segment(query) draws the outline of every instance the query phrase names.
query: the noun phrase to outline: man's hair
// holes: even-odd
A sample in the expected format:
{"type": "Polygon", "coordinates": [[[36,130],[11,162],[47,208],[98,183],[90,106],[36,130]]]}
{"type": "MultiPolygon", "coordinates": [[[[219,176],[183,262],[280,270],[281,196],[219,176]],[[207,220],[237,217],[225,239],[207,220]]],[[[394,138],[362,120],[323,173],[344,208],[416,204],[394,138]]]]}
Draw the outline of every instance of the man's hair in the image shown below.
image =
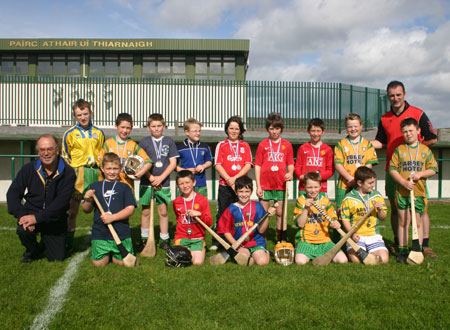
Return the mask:
{"type": "Polygon", "coordinates": [[[190,130],[191,126],[197,124],[195,125],[199,125],[200,127],[204,126],[196,119],[194,118],[190,118],[186,120],[183,125],[183,128],[185,131],[190,130]]]}
{"type": "Polygon", "coordinates": [[[370,168],[365,166],[361,166],[356,170],[354,178],[355,178],[355,182],[361,181],[363,183],[367,180],[373,178],[377,179],[375,178],[377,177],[375,172],[374,170],[370,168]]]}
{"type": "Polygon", "coordinates": [[[265,127],[267,131],[271,125],[272,127],[276,128],[281,128],[281,131],[283,131],[284,127],[283,119],[279,113],[271,113],[267,116],[265,127]]]}
{"type": "Polygon", "coordinates": [[[307,180],[311,180],[317,182],[321,184],[322,180],[320,174],[316,172],[307,172],[304,176],[304,181],[306,184],[307,180]]]}
{"type": "Polygon", "coordinates": [[[161,114],[155,113],[153,114],[152,114],[148,117],[148,121],[147,126],[151,126],[149,125],[154,121],[159,121],[164,125],[162,126],[166,126],[164,119],[164,118],[161,114]]]}
{"type": "Polygon", "coordinates": [[[406,126],[414,125],[418,130],[419,126],[419,125],[416,119],[412,118],[407,118],[403,120],[402,121],[400,125],[401,129],[402,129],[406,126]]]}
{"type": "Polygon", "coordinates": [[[37,153],[38,151],[38,144],[40,140],[40,139],[45,138],[53,139],[54,142],[56,147],[56,150],[59,150],[59,146],[58,141],[55,136],[54,136],[50,134],[44,134],[40,136],[39,136],[36,142],[36,146],[35,147],[37,153]]]}
{"type": "Polygon", "coordinates": [[[400,87],[402,87],[404,94],[405,92],[405,88],[403,83],[399,81],[394,80],[394,81],[389,82],[386,89],[387,93],[389,90],[390,89],[400,87]]]}
{"type": "Polygon", "coordinates": [[[318,118],[314,118],[310,120],[308,124],[308,129],[307,127],[308,132],[310,131],[313,126],[320,127],[324,132],[324,123],[322,119],[318,118]]]}
{"type": "Polygon", "coordinates": [[[358,120],[362,125],[362,121],[361,118],[358,114],[352,113],[350,113],[346,115],[345,119],[345,123],[346,125],[349,120],[358,120]]]}
{"type": "Polygon", "coordinates": [[[119,126],[121,122],[126,121],[130,123],[133,128],[133,120],[131,115],[127,113],[119,113],[117,117],[115,123],[116,126],[119,126]]]}
{"type": "Polygon", "coordinates": [[[72,107],[73,113],[75,113],[75,109],[78,108],[81,110],[85,109],[87,108],[91,113],[91,104],[83,99],[79,99],[74,103],[72,107]]]}
{"type": "Polygon", "coordinates": [[[253,183],[252,179],[247,176],[243,176],[238,178],[237,178],[235,182],[235,190],[236,192],[241,189],[246,188],[251,189],[249,190],[253,191],[253,183]]]}
{"type": "Polygon", "coordinates": [[[120,165],[121,164],[120,157],[116,154],[112,152],[107,152],[109,153],[105,153],[102,160],[102,166],[106,165],[104,164],[107,163],[116,163],[120,165]]]}
{"type": "Polygon", "coordinates": [[[240,131],[239,138],[241,140],[243,140],[243,135],[246,130],[245,131],[244,125],[242,121],[241,117],[237,116],[231,116],[227,121],[225,125],[225,129],[224,130],[228,137],[228,132],[227,132],[229,125],[233,122],[237,123],[239,126],[240,131]]]}
{"type": "Polygon", "coordinates": [[[194,175],[191,171],[187,170],[182,170],[178,172],[176,178],[176,183],[178,184],[179,179],[188,177],[193,181],[195,180],[195,176],[194,175]]]}

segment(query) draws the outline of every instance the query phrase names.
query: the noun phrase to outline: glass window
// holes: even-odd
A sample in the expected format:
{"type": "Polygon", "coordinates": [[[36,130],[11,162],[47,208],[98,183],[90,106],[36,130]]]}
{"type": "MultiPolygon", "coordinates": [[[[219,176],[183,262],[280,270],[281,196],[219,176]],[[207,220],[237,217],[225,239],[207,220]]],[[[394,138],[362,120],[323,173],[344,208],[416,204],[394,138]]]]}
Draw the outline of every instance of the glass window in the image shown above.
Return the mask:
{"type": "Polygon", "coordinates": [[[102,74],[103,72],[103,62],[101,61],[91,61],[90,64],[90,74],[102,74]]]}
{"type": "Polygon", "coordinates": [[[76,55],[69,55],[68,58],[67,69],[69,74],[72,74],[79,75],[81,71],[81,63],[80,56],[76,55]]]}
{"type": "Polygon", "coordinates": [[[170,62],[158,62],[158,73],[170,73],[170,62]]]}
{"type": "Polygon", "coordinates": [[[224,70],[224,74],[235,74],[235,63],[224,62],[223,64],[224,70]]]}
{"type": "Polygon", "coordinates": [[[14,62],[12,58],[10,57],[3,57],[2,60],[2,73],[13,73],[14,71],[14,62]]]}
{"type": "Polygon", "coordinates": [[[16,73],[20,74],[24,74],[28,73],[28,61],[16,61],[16,73]]]}
{"type": "Polygon", "coordinates": [[[117,74],[119,70],[119,66],[118,57],[117,55],[108,55],[106,56],[105,57],[105,73],[108,74],[117,74]]]}
{"type": "Polygon", "coordinates": [[[173,73],[185,73],[185,62],[173,62],[173,73]]]}
{"type": "Polygon", "coordinates": [[[53,58],[53,74],[65,74],[66,72],[65,60],[65,56],[63,55],[54,55],[53,58]]]}
{"type": "Polygon", "coordinates": [[[195,64],[196,69],[196,73],[199,74],[206,74],[207,72],[207,63],[205,62],[196,62],[196,66],[195,64]]]}
{"type": "Polygon", "coordinates": [[[125,75],[127,74],[129,75],[133,73],[133,57],[130,55],[125,55],[127,56],[122,55],[121,57],[120,55],[120,71],[121,75],[125,75]]]}
{"type": "Polygon", "coordinates": [[[145,62],[144,60],[143,65],[143,72],[144,74],[148,74],[155,73],[156,71],[156,62],[145,62]]]}
{"type": "Polygon", "coordinates": [[[214,74],[220,73],[222,72],[221,68],[221,64],[220,62],[216,63],[218,62],[211,62],[210,64],[210,68],[209,73],[214,74]]]}
{"type": "Polygon", "coordinates": [[[41,55],[43,56],[38,56],[38,74],[50,74],[51,63],[50,62],[50,56],[48,55],[41,55]]]}

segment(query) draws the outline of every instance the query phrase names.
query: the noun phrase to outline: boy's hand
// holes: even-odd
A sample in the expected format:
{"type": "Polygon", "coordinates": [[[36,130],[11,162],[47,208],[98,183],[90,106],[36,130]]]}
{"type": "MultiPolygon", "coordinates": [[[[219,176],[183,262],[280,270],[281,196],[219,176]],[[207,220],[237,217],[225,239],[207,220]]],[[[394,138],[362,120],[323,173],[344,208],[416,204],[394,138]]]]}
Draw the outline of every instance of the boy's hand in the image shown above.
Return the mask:
{"type": "Polygon", "coordinates": [[[305,203],[305,207],[309,209],[310,209],[313,204],[314,204],[314,200],[312,198],[308,198],[305,203]]]}
{"type": "Polygon", "coordinates": [[[422,172],[413,172],[410,176],[409,178],[415,182],[418,182],[422,177],[422,172]]]}
{"type": "Polygon", "coordinates": [[[352,239],[354,242],[358,242],[360,240],[360,236],[358,234],[354,234],[352,235],[352,239]]]}
{"type": "Polygon", "coordinates": [[[198,166],[194,169],[196,173],[202,173],[205,169],[204,165],[200,164],[201,165],[196,165],[198,166]]]}
{"type": "Polygon", "coordinates": [[[354,177],[351,177],[351,179],[347,181],[347,186],[350,187],[355,187],[355,184],[354,177]]]}
{"type": "Polygon", "coordinates": [[[270,207],[269,208],[267,212],[271,215],[269,216],[272,216],[276,214],[276,208],[272,206],[270,207]]]}
{"type": "Polygon", "coordinates": [[[187,211],[187,214],[191,217],[200,217],[202,213],[201,212],[196,210],[191,209],[187,211]]]}
{"type": "Polygon", "coordinates": [[[91,189],[89,190],[87,190],[84,196],[84,199],[87,200],[92,200],[94,196],[95,192],[95,190],[91,189]]]}
{"type": "Polygon", "coordinates": [[[285,180],[288,181],[292,181],[293,179],[293,175],[288,172],[285,174],[285,180]]]}
{"type": "Polygon", "coordinates": [[[375,202],[373,205],[377,210],[378,211],[382,210],[383,208],[383,203],[379,202],[375,202]]]}
{"type": "Polygon", "coordinates": [[[414,182],[410,180],[403,180],[402,184],[401,185],[408,190],[414,190],[415,182],[414,182]]]}
{"type": "Polygon", "coordinates": [[[150,177],[150,181],[152,185],[156,190],[159,185],[160,187],[163,180],[161,176],[153,176],[153,175],[150,177]]]}
{"type": "Polygon", "coordinates": [[[236,179],[235,177],[229,177],[226,181],[229,186],[234,187],[234,186],[236,179]]]}
{"type": "Polygon", "coordinates": [[[112,223],[115,219],[114,215],[109,213],[105,213],[100,216],[100,217],[104,224],[108,224],[112,223]]]}
{"type": "Polygon", "coordinates": [[[336,220],[332,222],[331,221],[330,226],[331,228],[336,229],[341,228],[341,226],[339,222],[339,221],[336,220]]]}
{"type": "Polygon", "coordinates": [[[258,198],[263,198],[263,192],[261,188],[259,186],[256,191],[256,194],[258,198]]]}

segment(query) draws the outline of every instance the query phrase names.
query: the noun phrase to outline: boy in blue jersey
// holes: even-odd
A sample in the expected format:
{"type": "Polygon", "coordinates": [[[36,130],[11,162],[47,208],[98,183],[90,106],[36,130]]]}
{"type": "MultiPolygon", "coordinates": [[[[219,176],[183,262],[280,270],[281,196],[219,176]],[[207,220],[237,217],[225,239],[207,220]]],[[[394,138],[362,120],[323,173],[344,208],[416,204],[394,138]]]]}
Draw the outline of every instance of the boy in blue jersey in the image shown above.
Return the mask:
{"type": "MultiPolygon", "coordinates": [[[[238,202],[230,204],[229,206],[221,216],[217,231],[220,234],[224,234],[225,238],[232,244],[247,231],[252,227],[254,223],[264,215],[266,211],[259,202],[251,201],[250,198],[253,191],[253,181],[247,176],[242,176],[235,180],[235,190],[238,198],[238,202]]],[[[238,249],[238,252],[252,257],[257,265],[267,265],[270,260],[270,255],[266,247],[265,233],[268,227],[269,219],[267,218],[251,233],[238,249]]],[[[276,211],[275,207],[270,207],[268,211],[272,216],[276,211]]]]}
{"type": "Polygon", "coordinates": [[[101,168],[104,174],[105,180],[96,182],[91,185],[89,190],[85,193],[82,208],[84,212],[88,213],[95,210],[91,236],[91,257],[92,263],[96,266],[106,266],[110,261],[110,254],[113,263],[123,265],[122,256],[106,224],[112,224],[122,243],[129,253],[133,254],[133,249],[128,218],[133,214],[136,204],[131,188],[125,183],[119,181],[119,176],[121,169],[120,157],[113,152],[104,154],[101,168]],[[106,213],[101,214],[97,206],[94,206],[94,195],[96,196],[106,213]]]}
{"type": "Polygon", "coordinates": [[[212,157],[210,149],[208,145],[200,141],[202,124],[198,120],[191,118],[184,122],[183,128],[187,139],[183,142],[177,145],[178,152],[180,157],[178,161],[177,172],[184,170],[189,170],[194,174],[196,183],[194,190],[198,193],[205,197],[208,197],[207,191],[206,174],[206,169],[212,166],[212,157]]]}

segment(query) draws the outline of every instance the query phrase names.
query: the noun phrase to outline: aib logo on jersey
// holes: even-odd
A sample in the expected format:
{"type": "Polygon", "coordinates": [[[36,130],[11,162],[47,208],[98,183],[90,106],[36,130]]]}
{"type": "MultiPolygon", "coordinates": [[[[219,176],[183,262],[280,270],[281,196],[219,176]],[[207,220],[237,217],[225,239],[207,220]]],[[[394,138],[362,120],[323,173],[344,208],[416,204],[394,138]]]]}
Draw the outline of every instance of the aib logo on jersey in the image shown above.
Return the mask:
{"type": "Polygon", "coordinates": [[[306,166],[314,166],[321,167],[323,163],[323,158],[319,157],[307,157],[306,160],[306,166]]]}
{"type": "Polygon", "coordinates": [[[284,154],[279,152],[273,152],[269,153],[268,154],[268,161],[270,161],[283,162],[283,158],[284,154]]]}

